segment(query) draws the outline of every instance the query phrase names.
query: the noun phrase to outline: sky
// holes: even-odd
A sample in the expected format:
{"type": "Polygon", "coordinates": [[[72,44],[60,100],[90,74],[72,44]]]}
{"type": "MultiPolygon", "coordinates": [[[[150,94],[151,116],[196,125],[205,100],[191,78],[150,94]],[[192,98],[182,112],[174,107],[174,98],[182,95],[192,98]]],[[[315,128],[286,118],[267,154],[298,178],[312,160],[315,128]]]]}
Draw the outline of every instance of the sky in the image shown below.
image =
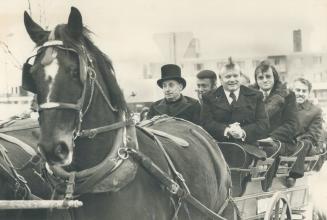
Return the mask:
{"type": "MultiPolygon", "coordinates": [[[[292,30],[301,29],[303,36],[303,47],[305,51],[327,51],[327,0],[190,0],[122,0],[118,1],[100,0],[93,1],[87,0],[11,0],[1,2],[0,14],[0,70],[10,71],[9,79],[16,82],[20,77],[18,68],[14,67],[17,63],[21,65],[30,54],[34,45],[27,34],[23,24],[23,14],[24,10],[31,12],[33,19],[44,27],[51,29],[58,23],[66,23],[72,5],[81,11],[84,24],[94,32],[93,41],[118,65],[125,62],[130,62],[135,65],[163,60],[163,55],[153,39],[154,33],[179,32],[193,32],[193,36],[199,39],[201,56],[206,58],[232,56],[238,57],[271,54],[288,53],[292,51],[292,30]],[[3,43],[7,44],[15,59],[4,52],[3,43]]],[[[126,71],[131,73],[132,66],[126,71]]]]}

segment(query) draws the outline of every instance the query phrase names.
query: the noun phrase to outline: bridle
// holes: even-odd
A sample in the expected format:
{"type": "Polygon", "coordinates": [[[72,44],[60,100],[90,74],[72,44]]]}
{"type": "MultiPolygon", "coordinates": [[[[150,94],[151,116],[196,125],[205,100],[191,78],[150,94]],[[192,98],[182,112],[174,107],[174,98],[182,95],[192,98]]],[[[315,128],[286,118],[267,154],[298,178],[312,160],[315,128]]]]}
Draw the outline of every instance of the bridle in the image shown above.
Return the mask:
{"type": "Polygon", "coordinates": [[[35,88],[35,84],[31,77],[30,69],[32,65],[28,63],[30,59],[38,55],[40,50],[44,48],[53,47],[61,50],[66,51],[72,52],[78,55],[79,59],[79,64],[80,78],[83,85],[82,96],[78,99],[77,103],[53,102],[45,102],[38,105],[38,111],[40,112],[48,110],[59,109],[66,109],[73,110],[78,112],[78,123],[74,131],[74,140],[79,137],[87,137],[92,138],[98,133],[103,132],[124,126],[126,124],[120,122],[107,126],[97,128],[82,130],[81,127],[83,120],[83,118],[86,113],[91,105],[94,93],[94,87],[96,86],[100,92],[110,110],[114,112],[118,112],[118,109],[111,104],[110,99],[106,95],[97,78],[92,59],[83,46],[81,54],[76,50],[72,48],[64,47],[63,41],[55,40],[45,42],[43,45],[36,48],[37,54],[28,58],[23,67],[23,88],[36,94],[35,88]],[[86,100],[86,92],[88,87],[90,87],[90,93],[89,100],[86,100]]]}
{"type": "MultiPolygon", "coordinates": [[[[71,198],[74,191],[71,186],[76,184],[73,182],[86,182],[80,186],[82,187],[75,186],[78,193],[83,193],[83,190],[77,190],[80,188],[88,188],[100,179],[101,176],[96,174],[106,171],[106,173],[110,173],[117,169],[127,157],[121,150],[127,148],[127,127],[135,124],[130,118],[126,119],[126,115],[127,111],[122,110],[120,111],[112,105],[109,99],[97,79],[92,59],[83,46],[81,54],[75,49],[64,47],[63,41],[54,40],[56,41],[47,41],[41,46],[37,48],[38,53],[36,55],[29,57],[23,67],[22,83],[22,87],[27,90],[36,93],[35,83],[32,79],[30,69],[32,65],[28,63],[29,59],[38,55],[41,48],[53,47],[61,50],[73,52],[79,56],[80,78],[83,84],[83,88],[81,96],[76,103],[50,102],[45,102],[38,105],[38,112],[56,109],[69,109],[77,112],[79,121],[74,131],[73,139],[82,138],[94,138],[97,134],[110,131],[117,130],[116,136],[110,151],[104,160],[97,165],[93,167],[76,172],[75,171],[69,172],[59,166],[49,166],[49,163],[45,166],[47,173],[51,174],[52,172],[57,177],[64,180],[67,184],[65,198],[71,198]],[[101,94],[110,110],[119,115],[119,121],[111,124],[100,127],[89,129],[81,129],[83,118],[89,109],[93,100],[95,85],[101,94]],[[86,100],[86,92],[90,88],[89,100],[86,100]]],[[[42,157],[42,152],[40,148],[39,150],[42,157]]]]}

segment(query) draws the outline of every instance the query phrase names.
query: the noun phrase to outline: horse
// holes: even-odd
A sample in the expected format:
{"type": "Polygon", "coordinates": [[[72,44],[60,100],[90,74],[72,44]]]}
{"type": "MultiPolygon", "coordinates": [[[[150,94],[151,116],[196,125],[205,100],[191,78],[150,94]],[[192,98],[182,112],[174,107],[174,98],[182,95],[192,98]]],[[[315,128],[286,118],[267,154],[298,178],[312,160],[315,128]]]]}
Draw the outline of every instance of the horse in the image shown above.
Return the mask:
{"type": "Polygon", "coordinates": [[[39,151],[47,163],[45,168],[49,183],[54,186],[57,198],[69,199],[78,197],[84,204],[81,208],[70,210],[68,216],[54,210],[49,219],[83,219],[161,219],[238,219],[239,215],[230,195],[231,182],[229,169],[215,141],[200,127],[189,122],[172,118],[160,118],[154,119],[144,126],[135,126],[131,118],[125,99],[116,79],[112,62],[91,40],[89,30],[83,26],[82,16],[78,8],[72,7],[69,16],[67,24],[59,24],[51,31],[46,31],[31,18],[27,12],[24,13],[24,21],[27,32],[36,45],[36,53],[25,62],[22,75],[23,88],[37,95],[40,128],[39,151]]]}
{"type": "MultiPolygon", "coordinates": [[[[11,120],[8,126],[1,126],[0,131],[0,200],[12,200],[49,199],[51,196],[51,188],[41,176],[41,161],[36,152],[37,140],[39,126],[37,121],[30,119],[24,119],[22,120],[11,120]]],[[[0,215],[0,219],[25,219],[42,220],[46,218],[46,210],[24,210],[18,209],[16,210],[1,210],[0,215]]]]}

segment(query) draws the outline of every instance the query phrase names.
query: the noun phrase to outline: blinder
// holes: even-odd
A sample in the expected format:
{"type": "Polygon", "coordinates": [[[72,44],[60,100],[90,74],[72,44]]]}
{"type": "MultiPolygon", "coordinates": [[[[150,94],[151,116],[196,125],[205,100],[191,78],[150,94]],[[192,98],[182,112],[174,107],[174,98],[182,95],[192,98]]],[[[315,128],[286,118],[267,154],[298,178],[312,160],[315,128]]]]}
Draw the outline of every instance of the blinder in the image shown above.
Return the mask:
{"type": "MultiPolygon", "coordinates": [[[[54,47],[65,51],[69,51],[73,52],[78,55],[79,61],[80,79],[83,84],[86,80],[87,76],[87,65],[84,58],[75,50],[71,48],[69,48],[63,47],[63,43],[62,41],[54,40],[55,41],[50,41],[46,42],[41,46],[35,49],[36,53],[37,54],[33,55],[27,59],[23,66],[22,73],[22,88],[25,90],[33,93],[36,94],[36,86],[35,82],[32,77],[31,71],[31,67],[32,67],[34,63],[32,65],[30,62],[31,59],[36,57],[40,52],[41,49],[48,47],[54,47]]],[[[87,60],[90,61],[89,57],[86,55],[87,60]]]]}
{"type": "Polygon", "coordinates": [[[28,58],[24,64],[23,66],[22,73],[22,88],[27,91],[34,93],[36,93],[36,86],[35,82],[32,77],[30,70],[33,65],[28,62],[33,58],[35,58],[36,55],[33,56],[28,58]]]}
{"type": "Polygon", "coordinates": [[[95,80],[95,72],[93,69],[93,65],[91,60],[84,50],[81,56],[75,49],[64,47],[63,41],[56,40],[52,40],[54,41],[49,41],[45,42],[42,46],[36,48],[37,53],[27,59],[23,66],[22,79],[22,88],[33,93],[36,93],[36,84],[32,76],[31,69],[33,65],[30,63],[31,59],[36,57],[40,53],[41,49],[49,47],[54,47],[60,50],[72,52],[78,56],[79,64],[79,73],[80,79],[84,86],[82,94],[77,104],[69,103],[53,102],[49,102],[43,103],[39,105],[39,111],[47,109],[71,109],[75,110],[80,111],[83,106],[86,89],[85,80],[86,82],[88,75],[91,80],[95,80]]]}

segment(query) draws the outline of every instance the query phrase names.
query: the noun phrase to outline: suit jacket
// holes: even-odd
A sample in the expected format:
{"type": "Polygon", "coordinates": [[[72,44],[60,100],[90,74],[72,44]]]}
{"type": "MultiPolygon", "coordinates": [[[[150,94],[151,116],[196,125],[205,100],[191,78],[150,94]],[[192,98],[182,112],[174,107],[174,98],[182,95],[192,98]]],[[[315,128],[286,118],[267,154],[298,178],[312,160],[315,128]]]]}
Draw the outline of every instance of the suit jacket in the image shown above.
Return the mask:
{"type": "Polygon", "coordinates": [[[321,138],[322,134],[322,121],[323,121],[321,108],[312,104],[311,102],[307,101],[302,104],[297,105],[298,126],[297,131],[297,139],[299,140],[306,139],[310,141],[313,145],[317,146],[318,143],[321,138]]]}
{"type": "Polygon", "coordinates": [[[263,138],[266,134],[269,124],[263,101],[263,97],[262,93],[244,86],[240,86],[240,91],[238,99],[234,106],[230,105],[225,94],[222,85],[218,89],[211,91],[203,96],[203,107],[201,113],[201,122],[204,128],[218,141],[231,141],[223,135],[226,127],[235,122],[239,122],[241,127],[243,128],[246,133],[245,143],[253,143],[257,140],[263,138]]]}
{"type": "Polygon", "coordinates": [[[150,110],[147,116],[148,120],[157,115],[161,115],[165,114],[169,116],[181,118],[192,122],[198,124],[199,122],[200,112],[201,108],[199,103],[197,100],[187,96],[180,96],[182,97],[178,100],[174,102],[167,102],[166,99],[162,99],[155,102],[150,106],[150,110]]]}

